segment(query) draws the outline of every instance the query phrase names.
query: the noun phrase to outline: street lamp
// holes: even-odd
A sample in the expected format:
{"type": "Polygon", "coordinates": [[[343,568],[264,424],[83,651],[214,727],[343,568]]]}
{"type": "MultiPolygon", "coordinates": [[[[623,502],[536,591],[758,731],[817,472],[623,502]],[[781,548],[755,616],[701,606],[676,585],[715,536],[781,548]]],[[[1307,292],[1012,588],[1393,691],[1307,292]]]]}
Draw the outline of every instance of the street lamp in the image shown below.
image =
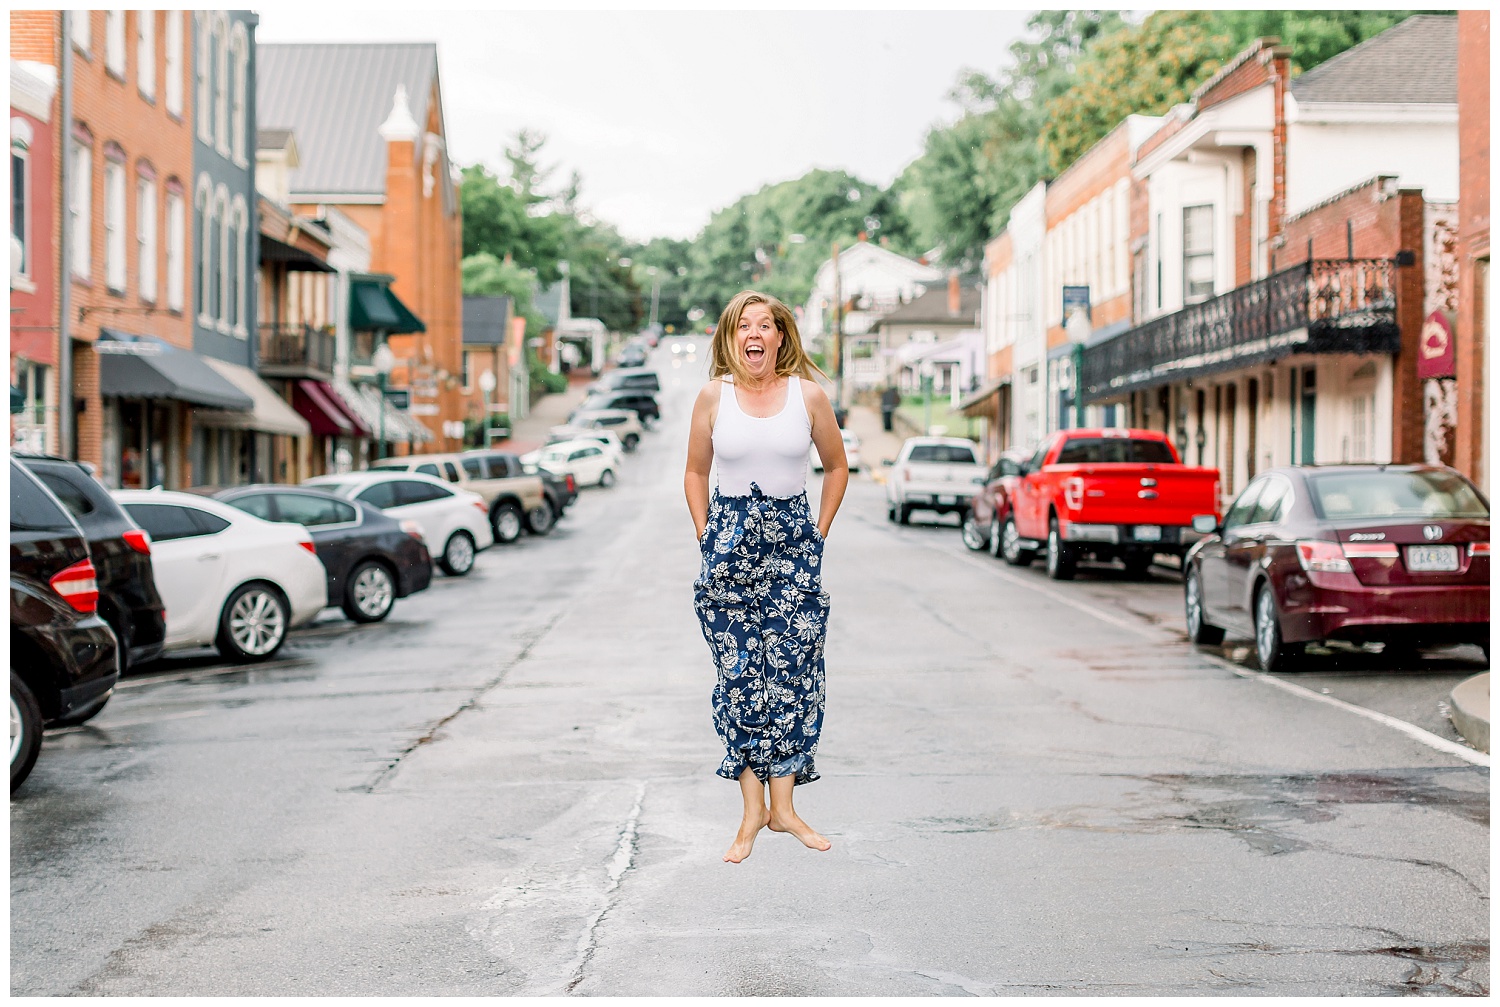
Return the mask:
{"type": "Polygon", "coordinates": [[[386,390],[389,375],[395,364],[394,354],[386,343],[382,342],[374,352],[372,362],[377,372],[378,384],[380,392],[380,410],[377,458],[382,460],[385,456],[385,442],[386,390]]]}
{"type": "Polygon", "coordinates": [[[478,379],[483,398],[483,413],[481,423],[481,447],[489,448],[490,410],[490,398],[496,387],[497,382],[494,373],[487,368],[481,374],[478,379]]]}

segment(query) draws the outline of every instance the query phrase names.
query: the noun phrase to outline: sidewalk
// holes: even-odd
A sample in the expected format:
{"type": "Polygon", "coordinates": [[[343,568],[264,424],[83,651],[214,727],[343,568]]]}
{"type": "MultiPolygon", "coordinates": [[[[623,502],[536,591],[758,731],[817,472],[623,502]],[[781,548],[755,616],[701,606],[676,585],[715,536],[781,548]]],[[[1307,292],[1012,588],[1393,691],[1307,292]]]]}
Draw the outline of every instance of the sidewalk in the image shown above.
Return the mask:
{"type": "Polygon", "coordinates": [[[886,469],[880,463],[885,459],[895,459],[905,438],[894,432],[887,432],[883,429],[880,411],[856,403],[849,408],[844,428],[856,435],[861,440],[860,453],[863,466],[877,482],[884,482],[886,469]]]}
{"type": "Polygon", "coordinates": [[[585,369],[570,378],[569,386],[564,392],[546,395],[534,402],[529,415],[513,423],[511,437],[495,442],[493,446],[500,450],[521,454],[531,451],[545,444],[551,427],[566,423],[568,415],[586,398],[586,387],[596,379],[585,369]]]}

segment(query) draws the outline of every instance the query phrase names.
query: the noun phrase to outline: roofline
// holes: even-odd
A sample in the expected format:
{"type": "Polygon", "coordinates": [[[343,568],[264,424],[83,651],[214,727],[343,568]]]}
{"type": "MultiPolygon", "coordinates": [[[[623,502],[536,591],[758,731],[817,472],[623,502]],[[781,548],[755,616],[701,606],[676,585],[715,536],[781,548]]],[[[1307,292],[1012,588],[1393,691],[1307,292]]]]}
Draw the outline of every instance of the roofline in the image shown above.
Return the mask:
{"type": "Polygon", "coordinates": [[[1435,12],[1421,12],[1409,16],[1374,36],[1368,38],[1313,67],[1308,68],[1297,80],[1304,81],[1308,75],[1316,73],[1336,63],[1352,57],[1363,49],[1391,32],[1409,24],[1418,18],[1434,18],[1453,21],[1456,25],[1457,19],[1456,15],[1439,14],[1435,12]]]}
{"type": "Polygon", "coordinates": [[[288,202],[302,203],[381,205],[387,201],[384,193],[356,192],[309,192],[291,191],[288,198],[288,202]]]}
{"type": "Polygon", "coordinates": [[[1290,56],[1291,48],[1281,45],[1280,37],[1272,36],[1259,37],[1222,67],[1212,76],[1192,92],[1189,100],[1195,107],[1206,93],[1261,51],[1270,49],[1273,57],[1282,55],[1290,56]]]}

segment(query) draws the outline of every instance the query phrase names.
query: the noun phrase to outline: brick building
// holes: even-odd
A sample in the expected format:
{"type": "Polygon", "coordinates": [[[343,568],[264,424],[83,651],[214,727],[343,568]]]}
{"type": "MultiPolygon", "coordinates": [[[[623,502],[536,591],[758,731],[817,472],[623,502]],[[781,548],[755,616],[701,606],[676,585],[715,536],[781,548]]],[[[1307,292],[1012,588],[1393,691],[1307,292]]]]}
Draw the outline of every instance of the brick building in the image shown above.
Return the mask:
{"type": "Polygon", "coordinates": [[[1457,97],[1459,140],[1459,182],[1456,251],[1458,275],[1457,315],[1455,330],[1455,370],[1458,411],[1453,464],[1472,478],[1488,494],[1489,458],[1488,446],[1489,400],[1487,385],[1489,301],[1489,180],[1490,176],[1489,11],[1477,10],[1458,13],[1457,97]]]}
{"type": "Polygon", "coordinates": [[[66,190],[61,192],[57,240],[66,243],[70,306],[57,317],[72,348],[74,433],[60,451],[95,465],[104,484],[117,487],[186,486],[194,481],[187,455],[194,408],[248,411],[253,401],[193,352],[189,227],[193,169],[191,12],[69,11],[66,42],[61,12],[21,11],[12,13],[12,57],[61,68],[64,57],[70,62],[72,121],[55,120],[60,142],[66,145],[66,190]]]}
{"type": "Polygon", "coordinates": [[[416,450],[461,449],[465,407],[462,387],[461,214],[453,168],[448,159],[436,46],[427,42],[394,44],[270,45],[260,47],[259,112],[265,126],[293,130],[300,150],[300,166],[290,172],[290,209],[317,219],[336,209],[366,231],[370,246],[370,274],[352,275],[347,304],[350,376],[367,384],[375,377],[375,347],[387,341],[396,359],[388,383],[409,401],[411,422],[401,421],[416,450]]]}
{"type": "Polygon", "coordinates": [[[56,322],[56,171],[53,105],[56,91],[56,68],[44,63],[11,59],[11,137],[12,223],[10,287],[11,443],[16,449],[34,452],[57,451],[57,366],[58,336],[56,322]]]}

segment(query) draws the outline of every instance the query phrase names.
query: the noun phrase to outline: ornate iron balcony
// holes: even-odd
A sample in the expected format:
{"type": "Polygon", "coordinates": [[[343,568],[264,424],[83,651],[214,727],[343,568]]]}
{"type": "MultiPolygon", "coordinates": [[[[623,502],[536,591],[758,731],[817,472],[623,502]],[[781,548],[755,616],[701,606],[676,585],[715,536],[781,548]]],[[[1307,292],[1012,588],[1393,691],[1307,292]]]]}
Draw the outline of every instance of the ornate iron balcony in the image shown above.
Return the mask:
{"type": "Polygon", "coordinates": [[[1390,259],[1306,261],[1212,298],[1149,321],[1082,352],[1081,386],[1085,403],[1167,383],[1227,371],[1297,353],[1396,353],[1401,336],[1396,322],[1395,267],[1390,259]]]}
{"type": "Polygon", "coordinates": [[[336,341],[333,332],[303,324],[269,324],[260,326],[260,345],[259,370],[263,375],[275,377],[314,377],[326,380],[333,375],[336,349],[336,341]]]}

